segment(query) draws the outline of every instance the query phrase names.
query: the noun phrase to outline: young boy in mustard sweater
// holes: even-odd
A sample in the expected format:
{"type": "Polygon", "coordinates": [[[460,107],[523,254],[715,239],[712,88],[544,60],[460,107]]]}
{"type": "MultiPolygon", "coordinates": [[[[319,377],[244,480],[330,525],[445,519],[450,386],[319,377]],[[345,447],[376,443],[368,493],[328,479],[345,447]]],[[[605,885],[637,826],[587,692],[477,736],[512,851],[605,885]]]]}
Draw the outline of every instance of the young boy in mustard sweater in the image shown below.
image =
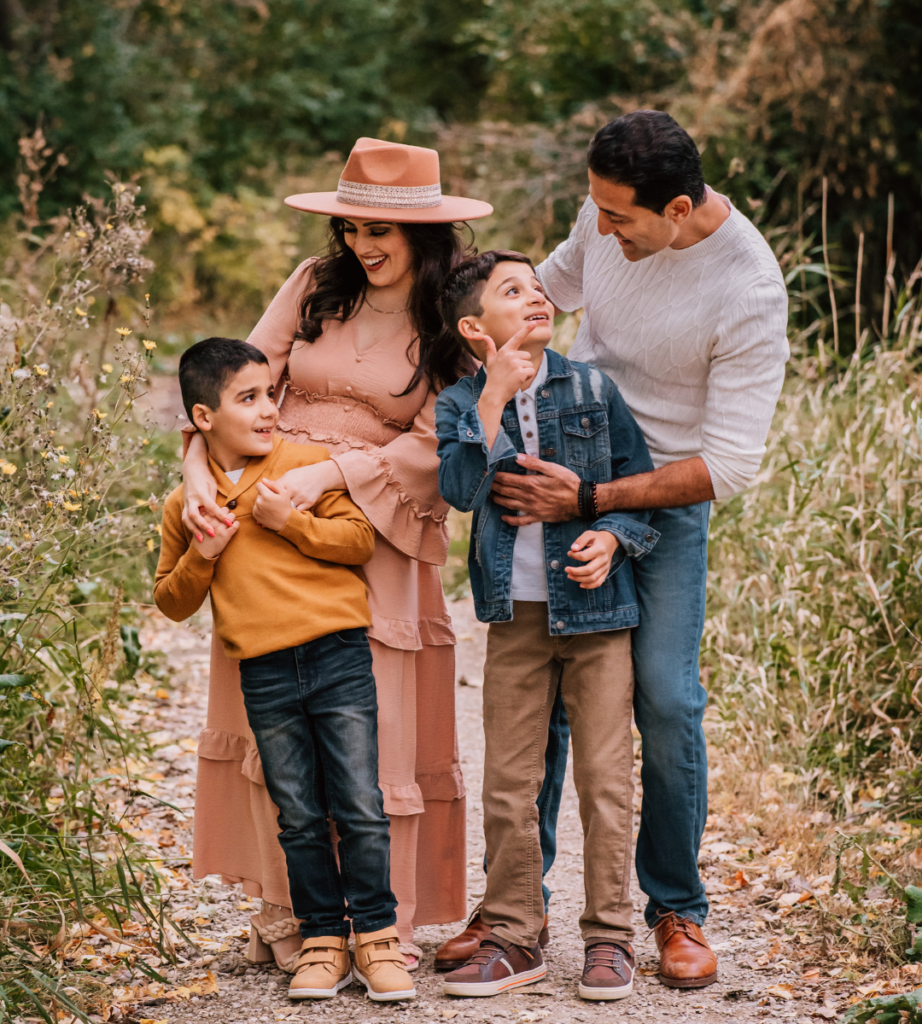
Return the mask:
{"type": "Polygon", "coordinates": [[[414,998],[415,990],[397,946],[396,903],[389,881],[389,827],[378,782],[377,700],[366,628],[371,622],[365,583],[358,566],[372,558],[374,529],[345,491],[326,492],[310,512],[297,511],[277,479],[288,470],[330,458],[323,447],[292,444],[274,435],[278,417],[267,359],[254,345],[215,337],[195,344],[182,355],[178,374],[187,416],[204,437],[222,505],[233,513],[208,536],[193,535],[182,523],[182,486],[171,492],[164,505],[161,552],[154,587],[156,606],[175,622],[193,615],[210,592],[215,629],[229,658],[238,659],[247,717],[257,744],[269,793],[279,809],[280,841],[286,856],[293,913],[301,921],[302,951],[288,994],[295,999],[332,997],[353,980],[348,944],[351,918],[356,935],[355,973],[376,1002],[414,998]],[[340,872],[332,846],[327,818],[334,820],[340,839],[340,872]]]}

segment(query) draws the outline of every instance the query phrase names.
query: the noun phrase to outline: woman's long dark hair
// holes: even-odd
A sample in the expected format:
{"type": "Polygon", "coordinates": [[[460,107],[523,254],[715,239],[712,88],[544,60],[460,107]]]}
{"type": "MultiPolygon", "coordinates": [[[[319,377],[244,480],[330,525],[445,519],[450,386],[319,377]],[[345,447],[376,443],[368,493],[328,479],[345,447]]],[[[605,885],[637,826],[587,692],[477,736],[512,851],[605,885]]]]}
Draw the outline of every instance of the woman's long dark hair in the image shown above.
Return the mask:
{"type": "MultiPolygon", "coordinates": [[[[410,394],[424,378],[434,390],[438,391],[473,371],[473,361],[447,335],[437,305],[437,299],[446,276],[460,261],[475,251],[471,241],[465,242],[462,232],[467,225],[422,223],[395,224],[402,231],[410,246],[413,258],[414,280],[409,296],[408,311],[414,335],[407,354],[416,367],[407,388],[398,397],[410,394]],[[412,350],[418,339],[418,358],[414,360],[412,350]]],[[[369,281],[359,259],[345,241],[344,220],[334,216],[330,221],[330,232],[327,252],[314,266],[311,290],[302,298],[300,309],[301,323],[295,338],[312,343],[322,333],[324,320],[347,321],[361,306],[369,281]]]]}

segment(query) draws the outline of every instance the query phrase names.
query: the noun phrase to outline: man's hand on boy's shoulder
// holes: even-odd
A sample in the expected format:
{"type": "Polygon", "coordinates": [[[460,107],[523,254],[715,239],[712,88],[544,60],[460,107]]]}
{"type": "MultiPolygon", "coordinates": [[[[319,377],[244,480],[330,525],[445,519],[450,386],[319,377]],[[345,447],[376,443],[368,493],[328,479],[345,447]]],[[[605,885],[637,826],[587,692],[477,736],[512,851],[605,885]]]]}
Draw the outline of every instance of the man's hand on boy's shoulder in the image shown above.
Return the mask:
{"type": "Polygon", "coordinates": [[[284,528],[292,511],[292,504],[289,491],[281,480],[272,481],[264,479],[256,484],[258,495],[253,507],[253,515],[255,520],[260,526],[271,529],[277,532],[284,528]]]}
{"type": "Polygon", "coordinates": [[[221,510],[222,516],[221,520],[210,520],[210,528],[205,535],[196,533],[193,537],[192,544],[202,556],[208,559],[216,559],[230,542],[238,530],[239,522],[235,520],[227,508],[221,510]]]}
{"type": "Polygon", "coordinates": [[[601,586],[607,578],[611,565],[612,558],[619,545],[617,538],[610,532],[589,530],[582,533],[571,545],[568,556],[585,564],[578,566],[566,566],[565,571],[570,580],[579,584],[582,589],[595,589],[601,586]]]}

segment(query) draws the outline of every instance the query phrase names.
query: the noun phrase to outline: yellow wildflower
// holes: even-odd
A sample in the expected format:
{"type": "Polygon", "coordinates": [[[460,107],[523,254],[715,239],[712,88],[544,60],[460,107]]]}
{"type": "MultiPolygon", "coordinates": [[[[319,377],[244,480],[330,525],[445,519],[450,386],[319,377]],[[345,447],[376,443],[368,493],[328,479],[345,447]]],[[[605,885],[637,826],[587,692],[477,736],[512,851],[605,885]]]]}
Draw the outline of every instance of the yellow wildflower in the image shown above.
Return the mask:
{"type": "Polygon", "coordinates": [[[113,365],[109,363],[103,363],[101,369],[106,373],[111,373],[113,369],[113,365]]]}
{"type": "Polygon", "coordinates": [[[156,343],[150,340],[142,340],[142,344],[147,351],[151,351],[157,348],[156,343]]]}
{"type": "Polygon", "coordinates": [[[37,375],[42,376],[48,376],[48,370],[46,367],[40,366],[34,366],[33,368],[37,375]]]}
{"type": "Polygon", "coordinates": [[[94,416],[98,419],[101,420],[107,417],[109,413],[94,408],[93,411],[94,416]]]}
{"type": "Polygon", "coordinates": [[[75,312],[80,316],[88,316],[87,311],[83,310],[78,307],[75,307],[75,312]]]}
{"type": "Polygon", "coordinates": [[[68,494],[72,497],[76,498],[78,496],[76,491],[72,489],[68,490],[68,494]]]}
{"type": "Polygon", "coordinates": [[[87,233],[82,230],[78,230],[75,232],[77,237],[81,238],[85,238],[87,237],[87,233]]]}
{"type": "Polygon", "coordinates": [[[11,475],[17,473],[17,466],[4,460],[0,460],[0,468],[4,475],[11,475]]]}
{"type": "Polygon", "coordinates": [[[155,529],[158,535],[162,536],[162,525],[158,523],[155,527],[155,529]]]}
{"type": "Polygon", "coordinates": [[[127,337],[133,333],[131,329],[125,328],[117,328],[116,333],[123,337],[127,337]]]}
{"type": "Polygon", "coordinates": [[[49,400],[46,404],[46,409],[51,408],[54,404],[53,400],[49,400]]]}
{"type": "Polygon", "coordinates": [[[145,505],[148,503],[146,499],[136,499],[136,505],[139,506],[145,505]]]}
{"type": "Polygon", "coordinates": [[[65,509],[69,511],[77,511],[82,507],[78,504],[66,501],[62,503],[65,509]]]}
{"type": "Polygon", "coordinates": [[[61,455],[57,458],[59,458],[59,462],[64,463],[66,464],[70,462],[70,457],[65,455],[61,455]]]}
{"type": "Polygon", "coordinates": [[[149,445],[149,439],[142,439],[141,443],[143,447],[149,445]]]}
{"type": "Polygon", "coordinates": [[[119,379],[119,383],[126,383],[131,381],[135,378],[129,374],[122,374],[119,379]]]}
{"type": "Polygon", "coordinates": [[[154,541],[151,537],[146,543],[147,551],[153,552],[155,545],[154,541]]]}

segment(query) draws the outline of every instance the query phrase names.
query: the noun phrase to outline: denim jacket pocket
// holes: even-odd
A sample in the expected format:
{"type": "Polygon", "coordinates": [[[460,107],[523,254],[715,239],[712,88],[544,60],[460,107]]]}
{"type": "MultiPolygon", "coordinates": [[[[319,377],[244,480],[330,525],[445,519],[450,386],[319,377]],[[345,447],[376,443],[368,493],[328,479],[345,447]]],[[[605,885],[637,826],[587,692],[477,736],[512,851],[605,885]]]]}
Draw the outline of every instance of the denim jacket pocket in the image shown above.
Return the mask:
{"type": "Polygon", "coordinates": [[[577,410],[560,412],[560,424],[566,447],[567,463],[573,467],[592,467],[611,459],[610,438],[606,411],[602,409],[577,410]]]}

